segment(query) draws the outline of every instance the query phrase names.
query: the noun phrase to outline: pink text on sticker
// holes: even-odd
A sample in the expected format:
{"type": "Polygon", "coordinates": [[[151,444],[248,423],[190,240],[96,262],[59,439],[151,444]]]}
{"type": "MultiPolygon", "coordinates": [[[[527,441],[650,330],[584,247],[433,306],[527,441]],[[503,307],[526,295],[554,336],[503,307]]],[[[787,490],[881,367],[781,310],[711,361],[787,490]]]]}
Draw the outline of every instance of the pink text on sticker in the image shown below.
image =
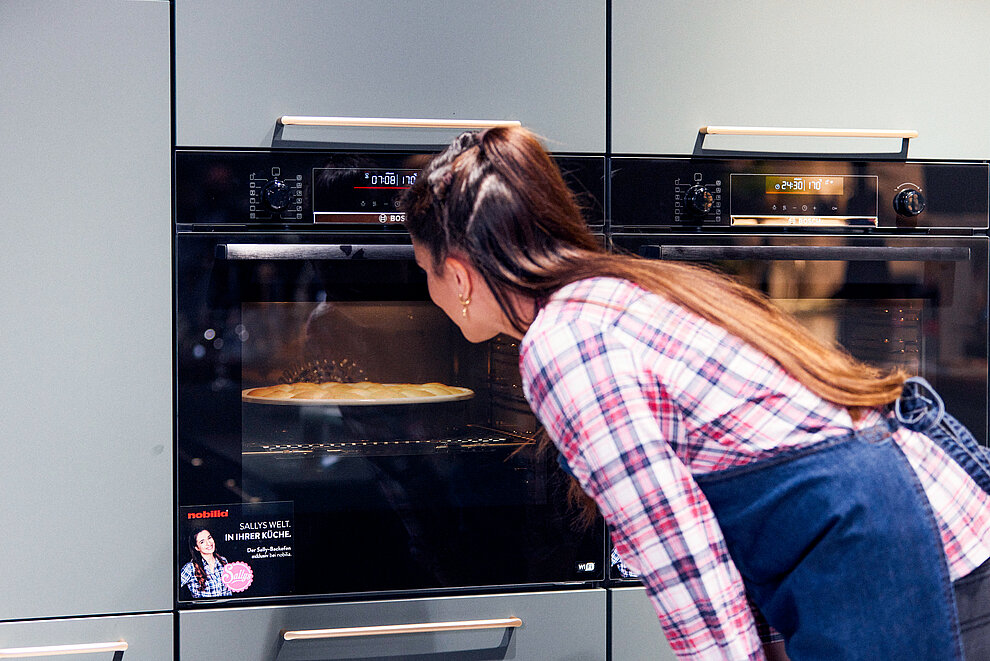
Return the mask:
{"type": "Polygon", "coordinates": [[[223,568],[221,575],[221,581],[233,592],[242,592],[248,588],[253,582],[253,571],[247,563],[241,561],[226,564],[223,568]]]}

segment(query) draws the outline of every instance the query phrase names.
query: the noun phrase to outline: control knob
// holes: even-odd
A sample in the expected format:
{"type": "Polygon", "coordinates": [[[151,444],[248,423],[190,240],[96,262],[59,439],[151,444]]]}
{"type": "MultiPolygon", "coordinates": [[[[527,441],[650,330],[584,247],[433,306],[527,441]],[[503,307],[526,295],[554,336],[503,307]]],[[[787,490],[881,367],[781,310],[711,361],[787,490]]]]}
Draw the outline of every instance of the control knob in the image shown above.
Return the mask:
{"type": "Polygon", "coordinates": [[[697,216],[702,216],[710,212],[714,204],[714,196],[702,185],[693,185],[688,189],[684,195],[684,204],[690,214],[697,216]]]}
{"type": "Polygon", "coordinates": [[[288,207],[291,197],[290,189],[281,179],[275,179],[263,188],[261,195],[264,202],[274,211],[282,211],[288,207]]]}
{"type": "Polygon", "coordinates": [[[894,209],[897,214],[901,216],[910,217],[917,216],[925,210],[926,205],[926,201],[924,196],[919,189],[912,188],[908,188],[897,193],[894,198],[893,203],[894,209]]]}

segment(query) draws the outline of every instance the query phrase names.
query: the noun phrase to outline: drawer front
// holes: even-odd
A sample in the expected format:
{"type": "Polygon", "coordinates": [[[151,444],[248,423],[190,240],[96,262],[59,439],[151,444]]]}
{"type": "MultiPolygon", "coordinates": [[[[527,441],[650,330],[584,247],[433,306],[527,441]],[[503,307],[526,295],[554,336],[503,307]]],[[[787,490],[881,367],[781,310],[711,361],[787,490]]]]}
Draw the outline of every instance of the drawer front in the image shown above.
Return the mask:
{"type": "MultiPolygon", "coordinates": [[[[552,151],[602,152],[605,146],[605,64],[606,10],[604,0],[552,0],[536,3],[517,0],[454,1],[440,0],[336,2],[319,1],[217,0],[205,2],[175,1],[175,87],[176,141],[178,146],[271,147],[276,119],[281,115],[494,120],[518,120],[547,139],[552,151]]],[[[364,129],[289,126],[281,136],[283,140],[307,142],[444,144],[459,131],[438,136],[435,130],[364,129]]]]}
{"type": "Polygon", "coordinates": [[[179,617],[179,644],[182,661],[215,661],[218,649],[227,657],[248,661],[298,661],[324,659],[379,659],[392,657],[432,659],[491,658],[542,661],[600,661],[606,656],[606,591],[601,589],[570,591],[420,599],[309,606],[260,607],[180,612],[179,617]],[[477,624],[481,620],[516,618],[522,622],[510,624],[493,623],[493,628],[468,629],[466,624],[455,630],[367,635],[305,640],[285,640],[282,632],[291,632],[391,625],[434,624],[452,622],[477,624]]]}
{"type": "Polygon", "coordinates": [[[667,641],[655,611],[650,603],[644,587],[610,588],[609,593],[611,613],[611,658],[617,661],[674,661],[676,658],[667,641]]]}
{"type": "Polygon", "coordinates": [[[71,659],[78,654],[78,658],[90,661],[172,661],[174,657],[173,630],[173,613],[160,614],[45,620],[0,623],[0,658],[23,658],[15,655],[28,653],[24,648],[60,648],[51,650],[49,655],[38,649],[42,656],[32,654],[30,658],[57,658],[61,660],[71,659]],[[121,651],[94,651],[92,646],[103,643],[126,643],[126,648],[121,651]]]}

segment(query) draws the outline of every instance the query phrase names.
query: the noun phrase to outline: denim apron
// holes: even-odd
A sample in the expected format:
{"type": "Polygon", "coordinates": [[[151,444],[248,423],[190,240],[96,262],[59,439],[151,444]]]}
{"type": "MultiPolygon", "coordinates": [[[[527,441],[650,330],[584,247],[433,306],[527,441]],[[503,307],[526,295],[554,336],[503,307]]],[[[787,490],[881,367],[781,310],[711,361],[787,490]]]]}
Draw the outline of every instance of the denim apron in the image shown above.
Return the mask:
{"type": "MultiPolygon", "coordinates": [[[[923,378],[907,378],[901,396],[894,404],[894,417],[873,427],[736,468],[694,476],[716,515],[731,556],[745,583],[747,593],[769,624],[787,640],[786,650],[791,661],[823,660],[936,659],[949,661],[963,659],[955,598],[941,538],[926,494],[911,465],[891,438],[898,425],[927,435],[990,494],[990,450],[978,444],[966,428],[945,411],[943,400],[923,378]]],[[[573,476],[562,456],[557,457],[562,468],[573,476]]]]}
{"type": "Polygon", "coordinates": [[[968,429],[952,416],[946,412],[943,400],[927,381],[919,377],[913,377],[906,380],[900,398],[895,402],[894,409],[896,418],[902,426],[913,431],[924,433],[963,468],[985,492],[990,493],[990,449],[979,445],[968,429]]]}
{"type": "Polygon", "coordinates": [[[792,661],[823,660],[936,659],[949,661],[963,659],[953,588],[937,524],[922,486],[910,464],[891,437],[897,425],[893,420],[838,438],[723,471],[694,476],[711,505],[748,594],[771,626],[785,637],[787,654],[792,661]]]}

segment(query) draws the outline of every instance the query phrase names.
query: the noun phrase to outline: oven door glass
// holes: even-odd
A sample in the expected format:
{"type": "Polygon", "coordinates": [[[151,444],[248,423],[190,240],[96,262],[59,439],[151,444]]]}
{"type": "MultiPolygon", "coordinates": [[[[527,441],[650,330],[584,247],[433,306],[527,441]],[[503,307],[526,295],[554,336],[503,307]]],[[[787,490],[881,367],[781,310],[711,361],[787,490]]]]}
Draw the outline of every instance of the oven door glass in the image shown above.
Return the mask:
{"type": "Polygon", "coordinates": [[[450,320],[429,301],[424,274],[414,263],[411,246],[395,244],[396,237],[270,236],[188,234],[176,236],[176,317],[178,529],[179,602],[355,594],[597,581],[604,577],[604,533],[601,524],[581,529],[565,499],[566,479],[552,457],[539,451],[533,439],[538,427],[521,394],[516,343],[501,337],[483,344],[469,344],[450,320]],[[195,564],[196,538],[205,528],[213,539],[214,578],[195,564]],[[389,390],[341,385],[363,383],[443,385],[389,390]]]}
{"type": "Polygon", "coordinates": [[[930,381],[944,399],[949,411],[967,425],[982,443],[987,444],[987,237],[887,237],[740,235],[614,235],[615,247],[648,257],[706,263],[762,291],[795,316],[822,341],[840,344],[859,360],[885,367],[899,366],[930,381]]]}

